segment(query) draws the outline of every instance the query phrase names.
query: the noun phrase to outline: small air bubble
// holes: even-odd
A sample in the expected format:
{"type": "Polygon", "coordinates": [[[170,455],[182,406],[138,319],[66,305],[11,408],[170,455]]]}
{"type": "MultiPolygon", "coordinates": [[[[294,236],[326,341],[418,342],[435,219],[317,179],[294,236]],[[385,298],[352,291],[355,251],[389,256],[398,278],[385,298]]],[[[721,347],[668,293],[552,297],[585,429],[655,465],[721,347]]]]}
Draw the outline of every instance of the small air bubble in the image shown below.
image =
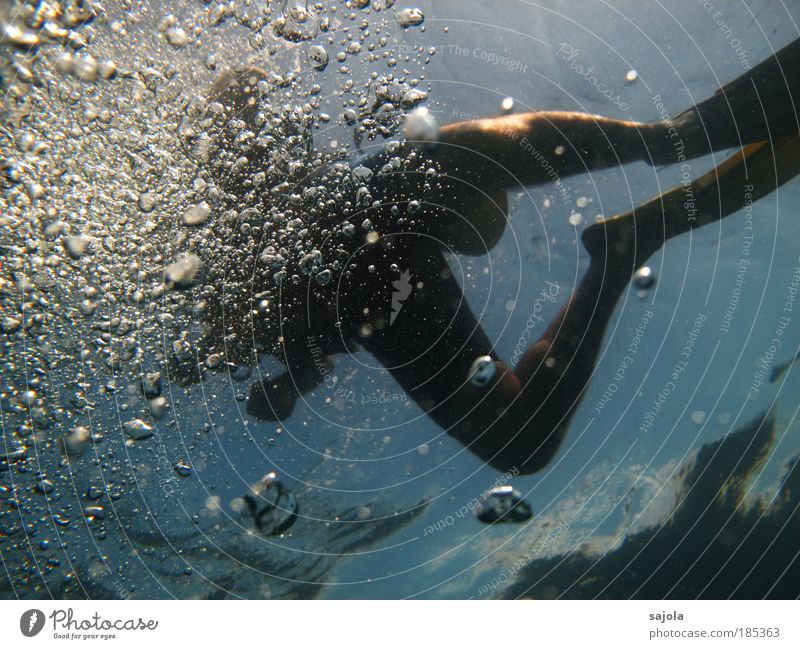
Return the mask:
{"type": "Polygon", "coordinates": [[[569,217],[568,221],[571,226],[575,227],[579,226],[582,222],[582,216],[580,213],[574,212],[569,217]]]}
{"type": "Polygon", "coordinates": [[[700,425],[704,423],[706,419],[706,412],[699,410],[692,413],[691,418],[695,424],[700,425]]]}

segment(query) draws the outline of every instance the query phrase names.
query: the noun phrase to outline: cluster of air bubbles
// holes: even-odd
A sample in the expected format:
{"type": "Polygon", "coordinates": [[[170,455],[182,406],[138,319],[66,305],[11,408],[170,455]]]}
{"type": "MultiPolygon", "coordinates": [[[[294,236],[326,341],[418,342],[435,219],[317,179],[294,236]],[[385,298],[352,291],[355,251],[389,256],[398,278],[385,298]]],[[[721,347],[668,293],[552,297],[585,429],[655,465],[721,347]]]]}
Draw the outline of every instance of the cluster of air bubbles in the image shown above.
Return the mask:
{"type": "Polygon", "coordinates": [[[81,31],[105,10],[98,4],[71,0],[62,2],[15,2],[5,11],[0,11],[0,46],[10,46],[11,52],[0,60],[0,73],[5,77],[7,71],[10,82],[4,93],[8,97],[23,97],[31,84],[42,84],[44,79],[39,69],[43,58],[40,51],[41,46],[49,45],[56,46],[53,50],[62,50],[64,60],[59,66],[80,78],[93,82],[97,78],[109,78],[116,74],[116,67],[110,60],[97,64],[90,55],[74,54],[88,47],[92,35],[91,28],[81,31]]]}
{"type": "Polygon", "coordinates": [[[321,31],[328,31],[330,25],[328,17],[319,18],[308,6],[290,0],[286,4],[282,15],[273,21],[273,28],[276,34],[291,42],[298,42],[311,40],[321,31]]]}
{"type": "MultiPolygon", "coordinates": [[[[403,30],[425,22],[419,9],[395,10],[393,0],[349,0],[343,3],[200,3],[185,10],[153,16],[133,2],[106,14],[102,3],[88,0],[13,1],[15,11],[0,10],[0,42],[7,60],[0,71],[12,97],[30,102],[8,102],[9,118],[0,132],[0,352],[5,362],[1,397],[8,433],[0,451],[0,471],[18,471],[21,488],[1,495],[11,508],[43,507],[68,489],[74,468],[87,502],[72,510],[64,500],[46,516],[62,529],[84,516],[100,539],[104,500],[122,499],[140,470],[144,489],[155,484],[152,461],[186,407],[198,394],[191,382],[225,371],[234,382],[251,381],[253,319],[266,326],[300,302],[278,303],[276,285],[330,292],[346,262],[346,247],[368,242],[380,249],[383,239],[377,220],[362,216],[378,197],[373,184],[383,173],[403,168],[407,149],[398,136],[403,124],[407,139],[435,143],[439,129],[424,104],[431,87],[422,69],[436,48],[418,45],[401,52],[403,30]],[[327,136],[323,129],[341,113],[357,138],[386,138],[387,168],[335,166],[313,187],[295,189],[311,170],[326,168],[349,146],[341,135],[327,136]],[[207,103],[206,90],[233,65],[266,66],[268,72],[249,83],[249,99],[233,114],[230,97],[207,103]],[[235,22],[247,32],[241,56],[214,44],[235,22]],[[230,306],[218,331],[210,315],[230,306]],[[333,78],[341,87],[329,98],[323,84],[333,78]],[[89,468],[110,468],[102,483],[89,468]],[[329,237],[341,247],[324,248],[319,242],[329,237]],[[329,221],[345,209],[350,220],[329,221]],[[237,304],[247,304],[250,312],[235,311],[237,304]]],[[[262,534],[283,534],[298,516],[296,499],[274,475],[263,478],[243,500],[262,534]]],[[[167,450],[161,470],[176,480],[203,470],[203,462],[190,447],[167,450]]],[[[421,208],[420,200],[410,200],[392,215],[409,220],[421,208]]],[[[271,343],[259,340],[258,354],[271,343]]],[[[0,533],[0,552],[8,548],[0,533]]]]}
{"type": "Polygon", "coordinates": [[[56,69],[63,74],[68,74],[82,81],[93,83],[100,79],[108,80],[113,78],[117,73],[117,66],[113,61],[109,60],[98,61],[92,56],[88,54],[78,55],[73,55],[70,51],[66,51],[61,54],[56,63],[56,69]]]}
{"type": "Polygon", "coordinates": [[[169,14],[160,21],[157,29],[163,34],[166,41],[174,48],[181,48],[190,43],[191,39],[190,35],[186,32],[184,28],[177,24],[177,19],[173,14],[169,14]]]}

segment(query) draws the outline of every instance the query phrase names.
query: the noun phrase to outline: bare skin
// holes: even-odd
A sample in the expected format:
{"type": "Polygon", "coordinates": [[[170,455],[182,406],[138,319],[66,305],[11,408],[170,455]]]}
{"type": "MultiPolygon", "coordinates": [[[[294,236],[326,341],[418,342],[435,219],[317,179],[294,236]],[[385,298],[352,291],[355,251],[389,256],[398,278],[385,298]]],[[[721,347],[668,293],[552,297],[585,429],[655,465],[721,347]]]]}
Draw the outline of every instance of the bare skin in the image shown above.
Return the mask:
{"type": "MultiPolygon", "coordinates": [[[[440,130],[437,147],[429,157],[448,173],[433,187],[413,173],[400,174],[380,192],[381,206],[368,212],[384,236],[378,244],[352,250],[350,275],[339,282],[336,293],[308,292],[308,309],[317,319],[311,324],[294,324],[284,342],[286,373],[252,387],[248,410],[260,419],[279,420],[291,414],[297,396],[315,388],[323,380],[317,362],[361,345],[379,361],[424,411],[445,430],[484,461],[499,469],[532,473],[546,466],[557,450],[592,375],[608,321],[635,271],[671,237],[731,215],[744,205],[747,187],[754,202],[800,172],[800,127],[794,102],[800,95],[800,42],[796,42],[719,93],[670,122],[636,123],[576,113],[537,112],[446,125],[440,130]],[[727,148],[742,147],[738,153],[691,184],[695,208],[690,214],[684,207],[686,187],[675,188],[629,212],[585,229],[581,238],[592,259],[584,277],[556,317],[512,369],[497,358],[443,256],[442,244],[464,254],[483,254],[497,242],[506,224],[506,189],[549,182],[549,171],[530,156],[545,156],[560,177],[642,160],[656,165],[676,162],[675,132],[681,138],[686,159],[727,148]],[[413,270],[415,290],[390,328],[385,321],[386,296],[396,275],[367,273],[366,268],[390,266],[413,270]],[[490,382],[477,388],[470,380],[470,367],[479,356],[492,356],[495,373],[490,382]],[[412,227],[392,225],[391,206],[406,208],[412,198],[424,204],[412,227]],[[309,354],[308,336],[313,336],[319,353],[309,354]],[[335,319],[339,324],[334,336],[327,330],[335,319]]],[[[228,103],[244,113],[250,108],[240,83],[228,103]]]]}

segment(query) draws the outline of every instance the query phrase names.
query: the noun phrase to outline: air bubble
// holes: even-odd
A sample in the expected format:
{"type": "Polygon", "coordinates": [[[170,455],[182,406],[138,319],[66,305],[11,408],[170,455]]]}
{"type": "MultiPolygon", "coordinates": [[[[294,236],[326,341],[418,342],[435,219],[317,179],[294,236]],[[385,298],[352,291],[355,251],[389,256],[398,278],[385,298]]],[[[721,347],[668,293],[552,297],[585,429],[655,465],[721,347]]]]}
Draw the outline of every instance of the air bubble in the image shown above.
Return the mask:
{"type": "Polygon", "coordinates": [[[510,485],[494,487],[481,496],[480,501],[473,511],[480,522],[489,523],[521,523],[530,519],[533,512],[531,507],[523,498],[522,494],[510,485]]]}
{"type": "Polygon", "coordinates": [[[294,495],[284,486],[275,473],[271,472],[252,485],[243,499],[257,528],[262,534],[269,536],[281,534],[287,531],[296,521],[299,511],[299,505],[294,495]]]}
{"type": "Polygon", "coordinates": [[[633,278],[633,284],[639,289],[646,290],[652,287],[656,281],[656,277],[652,270],[649,266],[644,266],[635,271],[633,278]]]}
{"type": "Polygon", "coordinates": [[[406,139],[414,143],[431,144],[438,140],[439,131],[438,126],[434,117],[426,107],[420,107],[413,111],[406,119],[404,125],[404,135],[406,139]]]}
{"type": "Polygon", "coordinates": [[[316,280],[319,285],[324,286],[330,284],[332,278],[332,274],[329,269],[325,269],[316,275],[316,280]]]}
{"type": "Polygon", "coordinates": [[[325,48],[320,45],[312,45],[308,51],[308,59],[313,68],[322,71],[327,67],[329,60],[329,56],[325,48]]]}
{"type": "Polygon", "coordinates": [[[205,202],[201,202],[186,209],[183,215],[183,222],[187,225],[194,226],[203,224],[208,218],[211,212],[210,206],[205,202]]]}
{"type": "Polygon", "coordinates": [[[184,47],[189,41],[189,37],[185,30],[180,27],[171,27],[166,30],[165,36],[169,44],[176,48],[184,47]]]}
{"type": "Polygon", "coordinates": [[[71,236],[63,238],[63,244],[65,249],[72,259],[78,260],[86,253],[89,245],[89,240],[82,236],[71,236]]]}
{"type": "Polygon", "coordinates": [[[490,384],[496,373],[496,366],[491,356],[486,355],[476,358],[471,367],[468,374],[468,381],[473,387],[484,388],[490,384]]]}
{"type": "Polygon", "coordinates": [[[152,425],[138,418],[123,423],[123,429],[125,433],[130,439],[138,441],[147,439],[153,436],[155,429],[152,425]]]}
{"type": "Polygon", "coordinates": [[[165,273],[168,282],[178,289],[188,288],[194,285],[199,277],[201,266],[201,261],[195,254],[186,254],[181,256],[172,263],[167,266],[165,273]]]}
{"type": "Polygon", "coordinates": [[[395,17],[399,25],[403,28],[407,28],[421,25],[424,21],[424,15],[420,9],[416,8],[407,8],[396,12],[395,17]]]}
{"type": "Polygon", "coordinates": [[[175,473],[182,477],[188,477],[191,475],[192,471],[190,464],[184,459],[178,459],[173,465],[173,469],[175,473]]]}

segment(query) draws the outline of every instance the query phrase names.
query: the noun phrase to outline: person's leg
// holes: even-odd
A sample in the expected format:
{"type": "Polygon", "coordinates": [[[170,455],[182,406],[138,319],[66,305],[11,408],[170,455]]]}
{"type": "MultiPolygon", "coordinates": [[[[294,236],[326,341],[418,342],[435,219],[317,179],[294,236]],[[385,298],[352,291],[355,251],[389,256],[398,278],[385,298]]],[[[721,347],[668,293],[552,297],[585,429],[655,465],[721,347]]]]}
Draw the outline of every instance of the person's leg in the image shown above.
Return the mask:
{"type": "Polygon", "coordinates": [[[738,147],[757,141],[800,134],[800,43],[799,39],[722,88],[713,96],[671,119],[644,123],[566,111],[541,111],[452,123],[441,128],[434,157],[454,176],[480,186],[520,186],[544,183],[575,174],[641,160],[654,164],[677,163],[679,154],[689,159],[727,148],[738,147]]]}
{"type": "MultiPolygon", "coordinates": [[[[680,137],[686,148],[684,152],[687,157],[696,157],[712,151],[743,146],[756,141],[800,134],[800,38],[783,48],[734,80],[720,88],[713,96],[682,112],[674,119],[680,126],[680,137]]],[[[660,162],[676,162],[674,153],[660,162]]]]}
{"type": "Polygon", "coordinates": [[[632,211],[589,226],[582,234],[582,242],[594,259],[607,256],[618,265],[621,261],[632,271],[641,265],[670,238],[720,219],[740,209],[746,200],[755,201],[771,192],[800,172],[800,136],[779,138],[771,147],[767,141],[749,145],[686,187],[677,187],[654,198],[632,211]]]}
{"type": "Polygon", "coordinates": [[[800,137],[782,139],[772,148],[765,144],[749,147],[691,184],[697,215],[687,215],[684,205],[687,188],[677,187],[629,213],[590,227],[585,231],[584,242],[591,255],[590,265],[579,286],[539,340],[530,347],[513,370],[496,360],[497,379],[490,386],[479,388],[466,384],[453,399],[468,415],[452,415],[451,433],[489,463],[503,469],[514,467],[525,473],[537,471],[547,464],[557,449],[567,425],[591,378],[607,324],[634,271],[669,238],[732,214],[749,202],[758,200],[800,172],[800,137]]]}
{"type": "Polygon", "coordinates": [[[667,153],[669,144],[668,127],[661,123],[650,124],[620,120],[582,113],[563,111],[541,111],[452,123],[442,127],[433,156],[442,168],[461,180],[480,186],[516,187],[554,182],[568,176],[649,159],[657,149],[667,153]]]}

